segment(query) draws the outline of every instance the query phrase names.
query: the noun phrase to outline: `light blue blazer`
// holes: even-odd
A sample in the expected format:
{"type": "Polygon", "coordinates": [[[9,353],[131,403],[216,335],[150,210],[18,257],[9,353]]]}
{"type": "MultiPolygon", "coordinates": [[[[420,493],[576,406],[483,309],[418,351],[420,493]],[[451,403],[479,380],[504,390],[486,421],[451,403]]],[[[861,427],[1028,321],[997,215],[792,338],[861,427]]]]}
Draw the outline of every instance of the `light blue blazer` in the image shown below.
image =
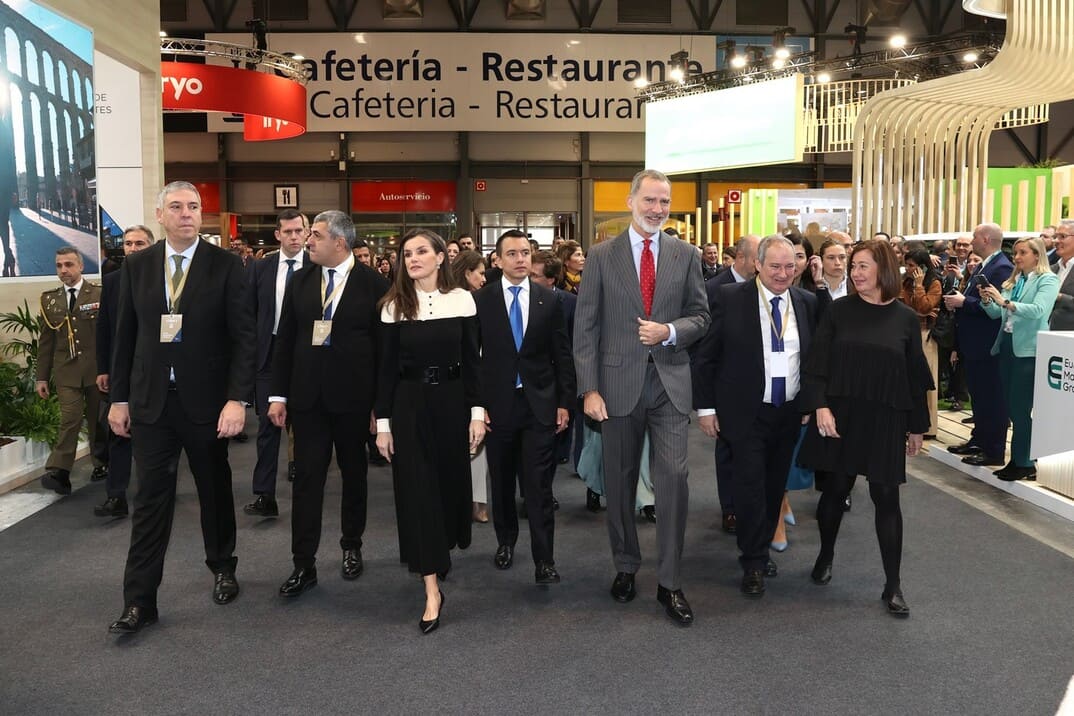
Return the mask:
{"type": "MultiPolygon", "coordinates": [[[[1015,310],[1012,314],[1000,304],[993,302],[981,305],[982,309],[992,318],[999,318],[1006,324],[1007,315],[1011,315],[1012,331],[1011,335],[1013,354],[1017,357],[1033,357],[1036,353],[1037,333],[1043,330],[1049,330],[1049,318],[1054,307],[1059,287],[1058,277],[1053,273],[1035,273],[1028,276],[1023,292],[1018,301],[1010,301],[1015,310]]],[[[991,350],[992,356],[999,353],[1003,330],[1002,326],[991,350]]],[[[1002,289],[1002,295],[1009,300],[1012,289],[1002,289]]]]}

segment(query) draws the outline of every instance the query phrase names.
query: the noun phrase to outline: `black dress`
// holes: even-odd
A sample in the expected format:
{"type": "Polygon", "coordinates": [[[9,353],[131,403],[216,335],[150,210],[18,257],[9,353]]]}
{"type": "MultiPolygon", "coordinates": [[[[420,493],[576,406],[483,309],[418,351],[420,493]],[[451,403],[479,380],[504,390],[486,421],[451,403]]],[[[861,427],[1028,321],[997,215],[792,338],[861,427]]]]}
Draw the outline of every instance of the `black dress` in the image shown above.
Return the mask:
{"type": "Polygon", "coordinates": [[[401,561],[413,572],[423,575],[446,572],[450,567],[450,550],[456,546],[465,549],[471,543],[471,483],[468,427],[478,394],[478,331],[473,300],[468,292],[456,289],[447,294],[418,292],[420,312],[417,320],[393,321],[389,306],[382,311],[383,345],[376,413],[378,419],[390,418],[394,447],[392,467],[401,561]],[[421,379],[425,369],[437,367],[437,383],[421,379]]]}
{"type": "Polygon", "coordinates": [[[834,301],[822,318],[809,354],[803,363],[799,404],[803,413],[827,406],[832,411],[840,438],[820,437],[815,419],[811,420],[797,461],[801,466],[844,475],[865,475],[871,483],[898,484],[905,482],[905,450],[907,433],[926,433],[930,423],[925,394],[934,386],[922,348],[918,318],[914,311],[897,300],[884,305],[870,304],[855,294],[834,301]]]}

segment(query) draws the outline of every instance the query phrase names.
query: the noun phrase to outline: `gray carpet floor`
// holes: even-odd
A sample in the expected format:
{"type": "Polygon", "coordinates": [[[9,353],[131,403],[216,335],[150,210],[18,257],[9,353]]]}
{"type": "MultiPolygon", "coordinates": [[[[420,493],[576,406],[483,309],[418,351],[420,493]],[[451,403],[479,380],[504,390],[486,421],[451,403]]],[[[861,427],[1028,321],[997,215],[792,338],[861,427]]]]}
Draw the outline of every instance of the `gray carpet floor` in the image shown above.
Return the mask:
{"type": "MultiPolygon", "coordinates": [[[[883,580],[866,488],[860,483],[841,533],[832,585],[819,589],[807,579],[818,548],[813,491],[791,494],[798,521],[764,599],[752,601],[740,595],[734,538],[719,532],[710,443],[694,428],[691,438],[691,508],[683,566],[685,592],[698,618],[690,630],[673,626],[656,601],[654,526],[638,523],[646,562],[638,575],[639,598],[627,606],[613,602],[607,593],[613,574],[603,517],[584,511],[584,485],[562,468],[557,478],[557,564],[564,581],[555,587],[535,587],[525,532],[513,570],[501,573],[490,565],[496,542],[491,525],[475,525],[474,545],[456,554],[439,631],[423,638],[416,627],[423,605],[420,584],[398,562],[389,469],[371,468],[369,524],[365,538],[366,572],[356,583],[338,577],[339,476],[330,476],[317,588],[295,601],[283,602],[275,591],[289,573],[289,485],[281,485],[281,519],[260,521],[238,514],[239,600],[219,607],[210,601],[211,576],[203,564],[194,484],[183,468],[176,518],[160,599],[161,622],[130,639],[110,637],[105,628],[122,611],[121,581],[130,521],[102,522],[90,512],[103,498],[103,485],[91,485],[0,533],[0,708],[5,714],[356,713],[576,713],[1053,714],[1074,668],[1074,570],[1069,557],[919,479],[912,479],[902,490],[906,530],[903,585],[914,614],[904,622],[887,616],[879,598],[883,580]]],[[[248,500],[254,444],[232,444],[237,509],[248,500]]],[[[963,476],[922,457],[934,479],[964,480],[963,476]]]]}

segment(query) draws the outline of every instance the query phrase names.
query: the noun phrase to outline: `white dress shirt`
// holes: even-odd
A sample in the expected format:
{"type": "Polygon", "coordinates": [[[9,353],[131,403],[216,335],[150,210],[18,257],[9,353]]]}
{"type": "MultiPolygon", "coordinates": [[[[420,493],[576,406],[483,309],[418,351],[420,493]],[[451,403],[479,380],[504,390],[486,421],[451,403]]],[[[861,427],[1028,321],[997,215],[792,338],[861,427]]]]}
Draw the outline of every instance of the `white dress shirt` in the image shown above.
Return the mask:
{"type": "Polygon", "coordinates": [[[294,266],[293,271],[296,272],[303,267],[303,252],[299,251],[292,259],[288,259],[282,252],[279,255],[278,269],[275,284],[275,315],[272,334],[276,335],[282,310],[283,302],[286,286],[286,279],[288,266],[287,261],[294,260],[294,266]]]}
{"type": "MultiPolygon", "coordinates": [[[[654,275],[658,266],[659,256],[659,243],[660,231],[650,237],[645,237],[636,231],[632,223],[628,231],[636,274],[640,285],[641,256],[644,249],[644,240],[651,239],[650,247],[654,261],[654,275]]],[[[668,339],[661,344],[665,346],[672,346],[676,344],[677,336],[676,329],[672,323],[667,323],[670,334],[668,339]]]]}
{"type": "MultiPolygon", "coordinates": [[[[523,336],[528,328],[530,293],[530,282],[527,276],[518,286],[522,288],[518,293],[518,300],[522,316],[523,336]]],[[[514,285],[507,278],[502,279],[503,296],[508,317],[510,321],[510,309],[514,299],[514,293],[509,289],[514,285]]]]}
{"type": "Polygon", "coordinates": [[[1059,285],[1062,286],[1070,272],[1072,264],[1074,260],[1070,259],[1060,259],[1057,263],[1058,269],[1057,273],[1059,285]]]}
{"type": "MultiPolygon", "coordinates": [[[[331,302],[332,308],[332,315],[334,316],[338,308],[338,304],[344,292],[347,279],[355,264],[355,260],[352,253],[340,264],[333,267],[322,267],[322,286],[327,288],[329,278],[328,269],[334,269],[335,273],[333,281],[333,289],[335,296],[331,302]]],[[[328,298],[327,292],[324,299],[328,298]]]]}
{"type": "Polygon", "coordinates": [[[70,290],[75,289],[75,298],[77,303],[77,298],[80,293],[85,280],[84,278],[82,278],[73,286],[63,285],[65,306],[70,306],[70,290]]]}
{"type": "Polygon", "coordinates": [[[848,293],[848,278],[845,272],[842,281],[837,285],[828,284],[828,290],[830,295],[833,300],[846,296],[848,293]]]}
{"type": "MultiPolygon", "coordinates": [[[[175,272],[175,263],[171,256],[178,254],[183,255],[183,260],[180,267],[184,273],[184,277],[190,268],[193,257],[200,242],[200,237],[196,237],[193,243],[187,248],[181,252],[176,252],[169,243],[165,240],[165,264],[164,268],[165,292],[165,297],[170,309],[170,292],[171,280],[168,272],[175,272]]],[[[175,381],[174,368],[170,368],[169,379],[173,384],[175,381]]],[[[181,314],[177,307],[175,312],[181,314]]]]}
{"type": "MultiPolygon", "coordinates": [[[[780,295],[779,307],[781,315],[786,323],[783,339],[784,350],[788,359],[788,374],[785,378],[785,399],[789,402],[797,396],[800,388],[800,368],[801,344],[790,291],[787,291],[780,295]]],[[[769,313],[772,307],[771,300],[776,296],[758,281],[759,290],[758,307],[760,313],[765,374],[765,390],[763,402],[771,403],[772,377],[772,325],[769,313]]]]}

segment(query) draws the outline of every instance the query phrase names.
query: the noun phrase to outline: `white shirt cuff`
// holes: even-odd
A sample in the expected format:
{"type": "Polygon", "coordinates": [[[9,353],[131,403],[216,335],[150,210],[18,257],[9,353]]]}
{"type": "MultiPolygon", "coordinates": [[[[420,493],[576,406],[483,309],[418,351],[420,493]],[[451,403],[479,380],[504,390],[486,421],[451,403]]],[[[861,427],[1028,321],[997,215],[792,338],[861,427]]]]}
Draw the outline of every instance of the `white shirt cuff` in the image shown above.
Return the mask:
{"type": "Polygon", "coordinates": [[[668,339],[661,344],[667,346],[672,346],[676,345],[677,339],[677,334],[675,326],[671,323],[664,324],[669,328],[670,334],[668,339]]]}
{"type": "Polygon", "coordinates": [[[390,433],[391,431],[390,418],[378,418],[376,421],[376,425],[377,433],[390,433]]]}
{"type": "Polygon", "coordinates": [[[268,401],[270,404],[276,402],[287,404],[287,398],[282,396],[269,396],[268,401]]]}
{"type": "Polygon", "coordinates": [[[471,408],[471,421],[484,421],[486,416],[484,408],[479,406],[475,406],[471,408]]]}
{"type": "Polygon", "coordinates": [[[717,414],[716,413],[715,409],[708,408],[710,409],[697,409],[697,417],[704,417],[709,416],[717,414]]]}

